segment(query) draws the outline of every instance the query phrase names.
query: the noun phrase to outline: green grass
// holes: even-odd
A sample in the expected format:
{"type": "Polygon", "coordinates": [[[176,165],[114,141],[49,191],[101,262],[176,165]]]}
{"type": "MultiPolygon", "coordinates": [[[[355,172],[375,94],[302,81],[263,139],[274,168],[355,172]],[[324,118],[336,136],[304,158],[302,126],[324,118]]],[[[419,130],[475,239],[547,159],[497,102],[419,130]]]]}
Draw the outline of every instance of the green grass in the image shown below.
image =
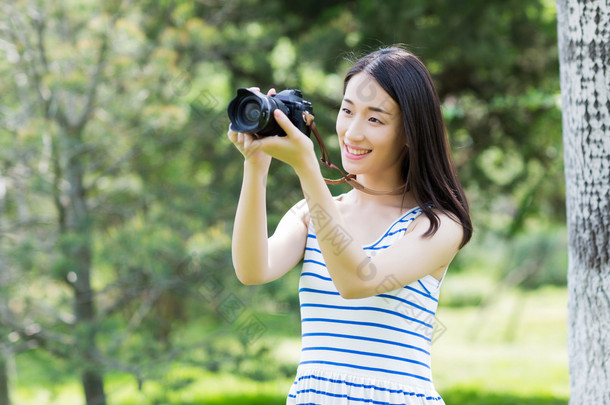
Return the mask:
{"type": "Polygon", "coordinates": [[[460,405],[464,404],[473,405],[566,405],[568,402],[567,398],[541,395],[542,396],[522,396],[511,393],[491,392],[480,390],[468,390],[457,388],[443,393],[443,398],[446,404],[451,405],[451,404],[460,405]]]}
{"type": "MultiPolygon", "coordinates": [[[[480,300],[485,304],[477,307],[463,305],[463,300],[453,307],[442,304],[452,302],[450,295],[460,291],[466,277],[479,277],[460,274],[446,280],[446,290],[442,291],[437,320],[447,328],[433,343],[433,369],[435,385],[447,404],[491,405],[526,404],[557,405],[566,404],[569,396],[566,345],[566,306],[567,294],[565,288],[551,287],[525,292],[513,290],[498,293],[489,284],[480,300]]],[[[162,381],[145,381],[140,392],[133,376],[122,374],[111,374],[106,377],[106,389],[109,405],[227,405],[231,404],[262,405],[284,404],[287,392],[292,382],[292,377],[283,377],[267,381],[255,381],[225,372],[213,374],[198,367],[176,364],[170,368],[162,381]]],[[[50,374],[51,368],[43,356],[35,355],[18,359],[18,371],[26,366],[13,393],[14,404],[23,405],[83,405],[82,392],[77,378],[65,372],[64,379],[50,374]]],[[[269,317],[267,325],[273,325],[261,340],[274,350],[270,356],[290,370],[295,369],[299,354],[299,339],[294,334],[293,314],[289,314],[284,323],[291,333],[281,330],[282,321],[275,316],[269,317]]],[[[478,280],[480,286],[485,285],[484,281],[478,280]]]]}
{"type": "Polygon", "coordinates": [[[548,287],[526,292],[515,290],[489,293],[500,294],[490,301],[487,295],[487,306],[475,308],[449,308],[441,306],[437,312],[438,319],[448,328],[433,344],[433,367],[435,383],[440,392],[457,390],[466,391],[508,393],[523,397],[555,397],[566,401],[569,395],[569,380],[566,345],[567,339],[566,321],[567,311],[567,293],[565,288],[548,287]]]}

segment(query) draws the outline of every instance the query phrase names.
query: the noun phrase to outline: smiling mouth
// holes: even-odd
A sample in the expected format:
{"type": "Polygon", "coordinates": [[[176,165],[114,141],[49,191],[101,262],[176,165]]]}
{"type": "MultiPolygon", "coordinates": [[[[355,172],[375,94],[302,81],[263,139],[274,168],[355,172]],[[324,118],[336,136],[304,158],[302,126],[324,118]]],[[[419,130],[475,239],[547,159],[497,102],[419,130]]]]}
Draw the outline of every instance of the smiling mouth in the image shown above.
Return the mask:
{"type": "Polygon", "coordinates": [[[358,148],[358,149],[345,145],[346,151],[353,155],[362,156],[360,155],[365,155],[371,152],[372,150],[358,148]]]}

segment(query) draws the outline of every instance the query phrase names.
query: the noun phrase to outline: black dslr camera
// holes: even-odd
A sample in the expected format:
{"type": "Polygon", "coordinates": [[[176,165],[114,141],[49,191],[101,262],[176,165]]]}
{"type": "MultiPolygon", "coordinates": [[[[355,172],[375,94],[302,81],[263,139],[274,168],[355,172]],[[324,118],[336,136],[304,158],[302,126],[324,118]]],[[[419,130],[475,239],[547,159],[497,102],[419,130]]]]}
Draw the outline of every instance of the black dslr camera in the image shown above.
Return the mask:
{"type": "Polygon", "coordinates": [[[286,136],[285,132],[276,121],[273,114],[276,109],[280,109],[300,131],[309,136],[310,130],[304,121],[302,115],[304,111],[313,114],[313,108],[310,102],[303,100],[301,91],[294,89],[286,89],[272,96],[267,96],[262,93],[244,88],[239,88],[237,92],[237,96],[231,101],[228,107],[228,113],[233,131],[246,133],[257,134],[264,137],[273,135],[286,136]]]}

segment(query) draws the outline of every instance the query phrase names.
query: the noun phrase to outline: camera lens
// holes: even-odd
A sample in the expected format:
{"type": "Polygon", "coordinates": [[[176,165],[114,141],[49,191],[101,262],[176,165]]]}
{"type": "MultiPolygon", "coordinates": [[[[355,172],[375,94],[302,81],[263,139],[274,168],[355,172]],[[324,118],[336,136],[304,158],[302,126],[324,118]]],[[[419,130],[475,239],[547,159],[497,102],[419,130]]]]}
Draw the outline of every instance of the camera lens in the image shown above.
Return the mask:
{"type": "Polygon", "coordinates": [[[289,116],[290,111],[282,101],[272,96],[267,96],[257,91],[253,91],[245,88],[238,89],[237,95],[229,104],[227,112],[231,121],[231,127],[233,131],[248,133],[255,133],[261,136],[278,135],[282,136],[286,134],[272,116],[275,109],[279,109],[289,116]]]}
{"type": "Polygon", "coordinates": [[[254,96],[249,96],[240,100],[235,110],[235,120],[239,128],[251,130],[255,131],[259,129],[260,121],[262,113],[261,108],[262,108],[260,100],[254,96]]]}
{"type": "Polygon", "coordinates": [[[248,102],[243,108],[244,121],[254,124],[258,122],[260,118],[261,113],[260,106],[257,102],[248,102]]]}

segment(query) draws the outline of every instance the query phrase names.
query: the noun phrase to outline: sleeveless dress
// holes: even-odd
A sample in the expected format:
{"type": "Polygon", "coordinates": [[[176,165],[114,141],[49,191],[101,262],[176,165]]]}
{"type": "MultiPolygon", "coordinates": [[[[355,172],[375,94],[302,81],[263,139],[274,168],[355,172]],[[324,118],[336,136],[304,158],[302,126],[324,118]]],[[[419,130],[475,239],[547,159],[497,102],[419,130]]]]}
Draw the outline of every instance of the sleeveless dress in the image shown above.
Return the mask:
{"type": "MultiPolygon", "coordinates": [[[[287,399],[287,405],[305,404],[338,405],[366,404],[417,405],[427,404],[444,405],[432,382],[430,354],[433,328],[441,282],[429,275],[407,286],[401,286],[390,276],[381,284],[396,285],[396,289],[371,297],[347,300],[340,296],[327,270],[317,239],[325,237],[324,232],[317,236],[310,220],[307,241],[299,287],[302,334],[302,351],[296,377],[287,399]]],[[[409,225],[423,211],[417,207],[399,217],[376,242],[363,247],[369,258],[390,246],[404,235],[409,225]]],[[[373,268],[363,269],[358,273],[364,277],[371,276],[373,268]]]]}

